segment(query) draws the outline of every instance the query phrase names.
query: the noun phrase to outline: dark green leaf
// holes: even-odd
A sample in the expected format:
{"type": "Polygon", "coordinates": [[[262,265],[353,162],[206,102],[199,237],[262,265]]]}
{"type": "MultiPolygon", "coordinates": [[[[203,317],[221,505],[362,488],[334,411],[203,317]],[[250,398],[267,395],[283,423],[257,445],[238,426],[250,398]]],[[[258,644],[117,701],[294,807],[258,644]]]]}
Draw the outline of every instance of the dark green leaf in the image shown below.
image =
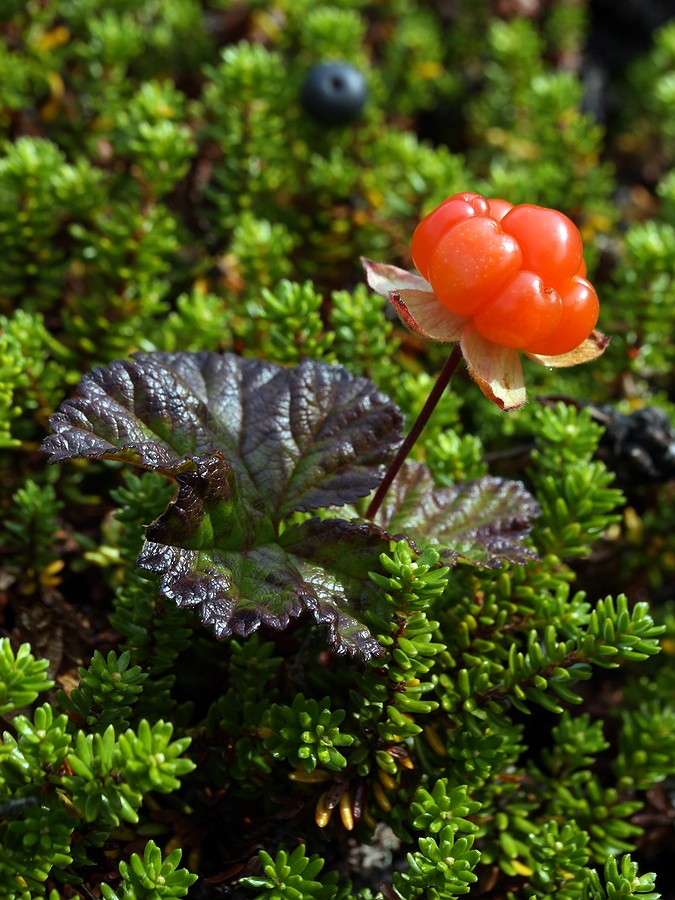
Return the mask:
{"type": "Polygon", "coordinates": [[[391,534],[402,534],[413,542],[419,553],[429,546],[439,549],[443,558],[452,562],[463,560],[487,567],[498,567],[503,559],[520,565],[535,554],[521,543],[531,530],[531,522],[539,513],[539,506],[520,482],[490,477],[448,487],[435,487],[430,471],[423,464],[407,463],[395,481],[376,519],[391,534]]]}
{"type": "Polygon", "coordinates": [[[245,549],[274,539],[274,530],[270,521],[264,514],[243,504],[231,468],[219,452],[210,457],[188,457],[166,472],[174,477],[178,485],[177,495],[160,518],[146,529],[146,538],[186,550],[210,549],[216,546],[220,549],[245,549]]]}
{"type": "Polygon", "coordinates": [[[386,462],[400,440],[401,413],[365,378],[354,378],[345,369],[308,360],[293,369],[228,354],[150,353],[94,370],[81,381],[79,396],[65,402],[50,421],[55,433],[42,444],[54,461],[76,457],[95,457],[119,460],[160,471],[177,482],[177,495],[162,516],[148,528],[138,566],[161,574],[161,593],[180,606],[198,607],[202,619],[219,637],[249,634],[262,624],[279,629],[307,611],[326,626],[335,649],[370,657],[381,651],[360,618],[364,602],[374,603],[380,595],[367,574],[379,566],[379,555],[389,548],[389,538],[375,525],[316,519],[283,530],[282,518],[290,512],[347,504],[370,492],[380,482],[386,462]]]}
{"type": "MultiPolygon", "coordinates": [[[[327,624],[330,641],[338,652],[359,653],[366,658],[379,654],[382,650],[360,619],[366,604],[381,602],[381,593],[368,577],[368,572],[379,567],[379,555],[389,548],[389,539],[375,526],[334,519],[324,520],[314,518],[284,531],[278,544],[272,542],[241,549],[224,549],[216,537],[216,546],[203,545],[198,549],[184,549],[164,542],[171,539],[173,506],[148,529],[153,539],[147,541],[139,559],[140,567],[162,574],[161,592],[179,606],[198,607],[203,622],[212,627],[218,638],[234,634],[246,636],[262,624],[277,629],[285,628],[291,619],[309,611],[319,623],[327,624]]],[[[183,504],[179,495],[175,505],[183,504]]]]}
{"type": "Polygon", "coordinates": [[[55,433],[44,441],[43,448],[54,461],[78,457],[101,457],[133,463],[173,474],[176,464],[188,457],[210,457],[219,451],[234,473],[243,503],[265,513],[276,525],[288,512],[344,505],[368,494],[380,482],[385,465],[401,437],[401,415],[397,408],[365,378],[354,378],[344,368],[306,360],[292,370],[259,360],[205,353],[138,353],[132,360],[113,362],[108,368],[97,368],[83,378],[76,398],[64,402],[50,422],[55,433]]]}

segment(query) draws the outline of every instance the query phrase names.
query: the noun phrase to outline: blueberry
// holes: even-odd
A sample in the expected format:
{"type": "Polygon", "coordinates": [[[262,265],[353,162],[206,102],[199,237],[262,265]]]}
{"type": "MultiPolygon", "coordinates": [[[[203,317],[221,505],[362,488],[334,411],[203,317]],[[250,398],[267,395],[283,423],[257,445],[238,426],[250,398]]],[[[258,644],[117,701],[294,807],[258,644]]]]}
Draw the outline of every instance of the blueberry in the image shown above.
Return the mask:
{"type": "Polygon", "coordinates": [[[313,66],[308,72],[302,87],[301,100],[306,111],[316,120],[327,125],[345,125],[355,120],[360,116],[367,98],[367,89],[364,77],[358,69],[345,62],[325,62],[313,66]]]}

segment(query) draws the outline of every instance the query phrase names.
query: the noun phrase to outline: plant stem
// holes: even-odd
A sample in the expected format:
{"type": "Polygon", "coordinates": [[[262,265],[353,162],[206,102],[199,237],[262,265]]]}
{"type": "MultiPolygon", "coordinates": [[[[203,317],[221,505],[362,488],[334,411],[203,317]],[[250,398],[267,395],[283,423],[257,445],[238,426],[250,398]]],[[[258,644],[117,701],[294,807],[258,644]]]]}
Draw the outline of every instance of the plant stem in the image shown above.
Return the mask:
{"type": "Polygon", "coordinates": [[[408,455],[427,423],[440,398],[456,370],[462,356],[459,343],[456,343],[441,371],[425,403],[405,439],[391,463],[366,512],[365,517],[371,520],[375,517],[391,485],[408,455]]]}

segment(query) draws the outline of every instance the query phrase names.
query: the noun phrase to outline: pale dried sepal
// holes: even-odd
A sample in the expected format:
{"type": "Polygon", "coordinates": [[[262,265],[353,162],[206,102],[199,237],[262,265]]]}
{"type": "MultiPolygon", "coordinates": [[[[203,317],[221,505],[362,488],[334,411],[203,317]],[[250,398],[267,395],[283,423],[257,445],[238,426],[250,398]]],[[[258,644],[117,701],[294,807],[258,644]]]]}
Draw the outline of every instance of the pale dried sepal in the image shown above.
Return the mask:
{"type": "Polygon", "coordinates": [[[361,256],[361,261],[370,287],[377,293],[388,298],[392,291],[399,291],[408,289],[432,292],[431,287],[427,281],[419,275],[393,265],[379,263],[361,256]]]}
{"type": "Polygon", "coordinates": [[[501,346],[481,337],[472,322],[464,328],[461,339],[461,349],[471,375],[487,398],[506,411],[514,410],[523,406],[526,400],[526,389],[518,350],[501,346]]]}
{"type": "Polygon", "coordinates": [[[429,291],[405,290],[393,291],[389,295],[393,306],[405,326],[422,337],[441,342],[455,342],[460,340],[463,330],[468,322],[467,318],[455,315],[442,305],[434,293],[429,291]]]}
{"type": "Polygon", "coordinates": [[[524,352],[527,357],[536,363],[551,368],[564,368],[592,361],[596,359],[603,354],[610,341],[609,337],[594,329],[585,341],[568,353],[555,356],[546,356],[524,352]]]}

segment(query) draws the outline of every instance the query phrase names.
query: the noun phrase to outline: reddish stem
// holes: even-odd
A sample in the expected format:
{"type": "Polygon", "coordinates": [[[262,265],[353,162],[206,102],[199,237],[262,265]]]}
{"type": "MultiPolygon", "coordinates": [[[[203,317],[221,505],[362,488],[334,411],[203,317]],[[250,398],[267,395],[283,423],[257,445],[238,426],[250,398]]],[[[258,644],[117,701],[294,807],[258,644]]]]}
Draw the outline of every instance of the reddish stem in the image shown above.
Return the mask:
{"type": "Polygon", "coordinates": [[[439,375],[423,407],[400,448],[392,461],[367,510],[365,515],[367,519],[373,520],[379,509],[391,485],[408,455],[427,423],[439,400],[457,368],[462,355],[459,343],[456,343],[439,375]]]}

